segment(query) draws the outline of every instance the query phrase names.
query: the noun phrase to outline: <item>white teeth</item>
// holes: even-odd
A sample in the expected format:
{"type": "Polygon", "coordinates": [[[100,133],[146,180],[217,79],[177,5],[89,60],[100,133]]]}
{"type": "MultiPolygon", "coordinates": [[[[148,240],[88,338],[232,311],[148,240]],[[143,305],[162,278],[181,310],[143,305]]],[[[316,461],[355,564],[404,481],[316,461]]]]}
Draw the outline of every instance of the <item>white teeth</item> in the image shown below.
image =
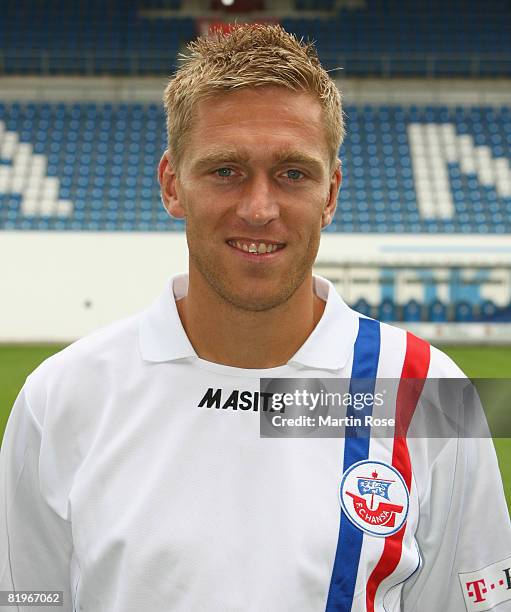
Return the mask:
{"type": "Polygon", "coordinates": [[[249,250],[249,249],[248,245],[244,243],[242,246],[242,250],[246,252],[250,251],[249,250]]]}
{"type": "Polygon", "coordinates": [[[265,244],[264,243],[260,243],[258,247],[258,252],[259,254],[263,254],[267,252],[267,248],[265,244]]]}
{"type": "Polygon", "coordinates": [[[248,251],[250,253],[257,253],[258,251],[257,246],[255,243],[251,243],[249,246],[248,251]]]}

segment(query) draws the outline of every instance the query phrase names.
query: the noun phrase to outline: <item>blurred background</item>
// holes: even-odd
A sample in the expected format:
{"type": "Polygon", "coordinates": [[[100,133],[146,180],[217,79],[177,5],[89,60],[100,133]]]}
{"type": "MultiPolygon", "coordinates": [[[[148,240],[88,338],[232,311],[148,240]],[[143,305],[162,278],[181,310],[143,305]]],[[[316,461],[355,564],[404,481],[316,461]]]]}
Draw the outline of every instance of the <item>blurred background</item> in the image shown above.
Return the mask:
{"type": "MultiPolygon", "coordinates": [[[[345,174],[334,222],[325,230],[316,270],[333,281],[346,301],[364,314],[401,325],[445,348],[471,376],[511,377],[511,6],[508,0],[318,0],[127,0],[71,2],[64,0],[2,0],[0,8],[0,259],[2,263],[0,312],[1,412],[4,421],[25,375],[45,356],[95,328],[145,307],[159,293],[170,275],[187,267],[183,224],[168,217],[160,202],[156,168],[166,144],[161,95],[187,41],[214,28],[229,30],[233,22],[276,22],[303,38],[315,40],[320,57],[343,92],[348,133],[340,154],[345,174]]],[[[504,442],[498,445],[503,472],[511,467],[504,442]]]]}

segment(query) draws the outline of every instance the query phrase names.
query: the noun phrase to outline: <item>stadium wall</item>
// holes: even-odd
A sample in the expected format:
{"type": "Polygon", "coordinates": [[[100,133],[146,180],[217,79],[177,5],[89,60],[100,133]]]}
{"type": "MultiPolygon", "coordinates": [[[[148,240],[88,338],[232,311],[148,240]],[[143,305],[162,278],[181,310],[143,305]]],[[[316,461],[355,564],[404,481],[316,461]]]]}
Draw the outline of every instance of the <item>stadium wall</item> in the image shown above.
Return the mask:
{"type": "MultiPolygon", "coordinates": [[[[511,104],[511,90],[508,79],[497,78],[475,79],[447,78],[424,79],[414,78],[395,78],[391,79],[371,78],[340,78],[336,81],[343,94],[345,104],[378,104],[457,105],[462,106],[481,105],[497,106],[511,104]]],[[[72,77],[2,76],[0,80],[0,99],[5,102],[12,101],[65,102],[160,103],[168,77],[115,77],[111,76],[91,77],[72,77]]]]}
{"type": "MultiPolygon", "coordinates": [[[[0,342],[36,342],[70,341],[117,319],[133,314],[149,305],[162,290],[170,275],[186,270],[188,258],[185,235],[179,232],[141,233],[3,232],[0,236],[0,261],[4,262],[1,278],[2,294],[0,324],[0,342]]],[[[332,280],[342,295],[351,302],[358,296],[353,282],[353,271],[359,275],[361,271],[374,283],[362,287],[363,294],[376,302],[381,298],[378,271],[385,267],[411,267],[418,265],[441,268],[447,266],[500,268],[505,277],[491,297],[501,303],[509,302],[510,293],[511,247],[508,237],[460,236],[387,236],[328,234],[323,235],[316,271],[332,280]]],[[[480,325],[471,323],[464,326],[460,324],[414,325],[415,332],[433,339],[460,341],[511,341],[510,325],[480,325]]]]}

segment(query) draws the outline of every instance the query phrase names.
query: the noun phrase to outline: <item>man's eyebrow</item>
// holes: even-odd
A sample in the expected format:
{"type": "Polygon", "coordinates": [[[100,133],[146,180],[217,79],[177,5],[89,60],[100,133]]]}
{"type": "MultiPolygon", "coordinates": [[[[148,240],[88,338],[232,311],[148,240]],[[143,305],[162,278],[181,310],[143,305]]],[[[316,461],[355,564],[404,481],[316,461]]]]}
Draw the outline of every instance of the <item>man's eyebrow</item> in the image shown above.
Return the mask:
{"type": "Polygon", "coordinates": [[[195,168],[199,169],[212,166],[219,164],[231,162],[240,163],[245,163],[249,160],[249,156],[246,154],[236,150],[224,149],[215,151],[211,151],[200,156],[193,164],[195,168]]]}
{"type": "Polygon", "coordinates": [[[278,164],[296,164],[308,166],[318,172],[323,172],[325,165],[323,161],[319,158],[301,151],[297,151],[290,149],[284,149],[277,152],[273,157],[273,163],[278,164]]]}
{"type": "MultiPolygon", "coordinates": [[[[250,152],[241,150],[224,148],[207,152],[200,156],[193,164],[195,170],[205,169],[227,163],[247,163],[250,159],[250,152]]],[[[287,164],[296,164],[309,167],[313,172],[320,173],[324,173],[325,163],[319,158],[304,152],[288,148],[276,151],[272,157],[272,165],[287,164]]]]}

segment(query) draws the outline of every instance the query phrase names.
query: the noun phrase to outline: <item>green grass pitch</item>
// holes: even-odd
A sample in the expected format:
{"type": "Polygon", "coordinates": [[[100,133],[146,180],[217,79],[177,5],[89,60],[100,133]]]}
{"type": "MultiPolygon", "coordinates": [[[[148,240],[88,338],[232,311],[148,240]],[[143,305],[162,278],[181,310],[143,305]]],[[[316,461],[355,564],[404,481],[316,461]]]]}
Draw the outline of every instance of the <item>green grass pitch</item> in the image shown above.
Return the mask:
{"type": "MultiPolygon", "coordinates": [[[[26,377],[41,361],[61,349],[62,345],[0,345],[0,436],[3,435],[4,428],[11,408],[16,396],[26,377]]],[[[511,378],[511,347],[497,347],[458,346],[440,348],[450,355],[469,377],[490,378],[511,378]]],[[[511,508],[511,439],[495,439],[495,443],[509,508],[511,508]]]]}

